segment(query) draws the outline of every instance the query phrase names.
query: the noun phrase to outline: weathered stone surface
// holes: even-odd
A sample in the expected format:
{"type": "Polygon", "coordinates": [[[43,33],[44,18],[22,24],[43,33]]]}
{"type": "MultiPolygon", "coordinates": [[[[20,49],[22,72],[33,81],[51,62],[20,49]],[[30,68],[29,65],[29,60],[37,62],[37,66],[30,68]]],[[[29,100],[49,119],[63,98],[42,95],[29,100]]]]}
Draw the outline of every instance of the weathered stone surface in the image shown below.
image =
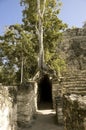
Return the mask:
{"type": "Polygon", "coordinates": [[[28,86],[20,86],[18,91],[17,98],[17,118],[18,126],[21,127],[26,127],[30,125],[30,122],[36,111],[36,105],[35,100],[36,96],[35,89],[35,82],[30,82],[26,85],[28,86]]]}
{"type": "Polygon", "coordinates": [[[22,127],[27,127],[29,124],[32,118],[35,114],[37,107],[37,102],[36,104],[37,98],[37,84],[34,82],[30,82],[26,85],[22,85],[24,86],[18,87],[19,88],[12,86],[4,86],[0,85],[0,130],[17,130],[20,125],[20,127],[24,126],[22,127]]]}
{"type": "Polygon", "coordinates": [[[53,82],[52,85],[52,98],[53,104],[53,108],[56,109],[56,99],[54,99],[58,96],[60,92],[59,87],[59,83],[57,83],[53,82]]]}
{"type": "Polygon", "coordinates": [[[17,126],[17,109],[16,94],[16,87],[14,87],[4,86],[0,85],[0,130],[16,130],[17,126]]]}
{"type": "Polygon", "coordinates": [[[86,70],[82,70],[84,71],[76,71],[72,73],[73,72],[65,73],[63,76],[63,78],[61,83],[62,89],[62,93],[65,94],[75,94],[82,95],[86,95],[86,70]]]}
{"type": "Polygon", "coordinates": [[[63,111],[61,110],[63,110],[62,106],[63,108],[63,104],[62,97],[61,96],[57,96],[56,99],[56,116],[57,124],[59,125],[63,125],[64,124],[63,117],[63,111]]]}
{"type": "Polygon", "coordinates": [[[75,95],[73,94],[69,96],[65,95],[63,98],[63,112],[64,116],[65,130],[86,130],[86,96],[75,95]]]}

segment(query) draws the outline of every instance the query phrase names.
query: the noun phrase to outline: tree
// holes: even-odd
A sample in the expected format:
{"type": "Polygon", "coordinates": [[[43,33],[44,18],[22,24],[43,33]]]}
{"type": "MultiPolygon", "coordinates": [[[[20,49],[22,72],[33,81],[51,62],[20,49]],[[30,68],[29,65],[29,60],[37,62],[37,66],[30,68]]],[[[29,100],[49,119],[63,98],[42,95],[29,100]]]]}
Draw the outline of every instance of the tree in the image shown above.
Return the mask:
{"type": "MultiPolygon", "coordinates": [[[[10,82],[13,82],[13,79],[15,79],[14,83],[15,82],[21,82],[21,83],[28,79],[29,78],[33,75],[36,69],[36,55],[33,49],[33,45],[31,41],[32,35],[31,37],[31,33],[29,33],[23,30],[22,25],[15,24],[17,25],[11,25],[6,31],[4,35],[0,37],[0,42],[1,54],[0,52],[1,58],[1,62],[3,65],[3,72],[4,76],[1,76],[3,77],[7,80],[6,78],[9,77],[10,82]],[[7,73],[8,75],[7,77],[6,75],[7,73]],[[10,78],[9,76],[10,74],[10,78]],[[34,69],[31,69],[32,68],[34,69]]],[[[3,80],[4,83],[6,81],[2,78],[3,80]]]]}
{"type": "Polygon", "coordinates": [[[0,72],[1,81],[4,82],[11,84],[12,83],[18,83],[26,81],[30,78],[32,78],[37,71],[38,68],[39,67],[40,72],[42,72],[47,68],[49,67],[54,70],[58,71],[60,66],[63,66],[64,62],[57,56],[57,45],[61,40],[62,32],[67,26],[57,17],[59,13],[60,9],[59,5],[61,4],[55,0],[32,0],[34,1],[28,0],[21,0],[21,4],[24,4],[25,9],[23,11],[23,24],[21,25],[17,24],[13,25],[10,25],[3,36],[0,36],[0,67],[3,69],[0,72]],[[38,63],[38,67],[37,65],[37,57],[39,57],[38,63]]]}
{"type": "Polygon", "coordinates": [[[39,59],[38,63],[39,67],[40,70],[44,69],[44,65],[49,64],[49,62],[52,67],[51,62],[53,63],[52,56],[54,57],[56,51],[57,45],[57,44],[60,40],[62,32],[67,26],[66,24],[62,24],[64,23],[57,17],[59,13],[60,9],[60,7],[61,3],[60,3],[55,0],[32,0],[34,1],[28,0],[21,0],[21,5],[22,3],[25,7],[25,9],[23,11],[23,22],[25,27],[25,31],[26,30],[30,32],[33,31],[33,34],[35,38],[33,39],[36,49],[39,44],[39,50],[37,50],[39,53],[39,59]],[[47,57],[47,53],[49,54],[51,58],[49,60],[47,57]],[[46,60],[44,61],[44,58],[46,60]],[[47,63],[43,63],[45,62],[46,62],[47,63]]]}
{"type": "Polygon", "coordinates": [[[43,39],[43,20],[45,9],[46,0],[44,0],[43,6],[43,10],[41,12],[41,7],[40,0],[37,0],[37,8],[38,14],[37,12],[38,16],[38,29],[36,25],[36,27],[38,36],[39,44],[39,59],[38,66],[41,71],[43,67],[44,69],[44,52],[43,39]]]}

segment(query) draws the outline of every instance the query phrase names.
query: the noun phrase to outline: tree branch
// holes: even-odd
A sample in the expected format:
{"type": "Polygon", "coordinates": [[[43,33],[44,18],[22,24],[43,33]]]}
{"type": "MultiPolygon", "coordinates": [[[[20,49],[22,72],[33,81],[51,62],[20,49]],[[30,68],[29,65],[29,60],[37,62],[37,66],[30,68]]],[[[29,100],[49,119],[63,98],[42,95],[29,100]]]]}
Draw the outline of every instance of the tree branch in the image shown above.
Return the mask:
{"type": "Polygon", "coordinates": [[[42,19],[45,11],[46,0],[44,0],[43,6],[43,10],[41,16],[42,14],[42,19]]]}

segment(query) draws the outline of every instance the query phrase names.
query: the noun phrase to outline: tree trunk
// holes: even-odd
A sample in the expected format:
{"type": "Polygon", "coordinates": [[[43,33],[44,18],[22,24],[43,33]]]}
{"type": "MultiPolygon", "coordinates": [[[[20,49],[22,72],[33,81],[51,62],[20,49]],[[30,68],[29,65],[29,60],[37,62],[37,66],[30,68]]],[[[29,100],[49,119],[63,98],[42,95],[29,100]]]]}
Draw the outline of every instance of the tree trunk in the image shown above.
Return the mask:
{"type": "Polygon", "coordinates": [[[23,59],[23,51],[21,54],[21,85],[23,82],[23,64],[24,66],[23,59]]]}
{"type": "Polygon", "coordinates": [[[39,47],[39,57],[38,66],[41,71],[43,71],[44,65],[44,52],[43,39],[43,17],[45,9],[45,6],[46,0],[44,0],[44,3],[43,10],[41,13],[40,0],[37,0],[37,4],[38,14],[38,31],[37,35],[38,33],[39,47]]]}

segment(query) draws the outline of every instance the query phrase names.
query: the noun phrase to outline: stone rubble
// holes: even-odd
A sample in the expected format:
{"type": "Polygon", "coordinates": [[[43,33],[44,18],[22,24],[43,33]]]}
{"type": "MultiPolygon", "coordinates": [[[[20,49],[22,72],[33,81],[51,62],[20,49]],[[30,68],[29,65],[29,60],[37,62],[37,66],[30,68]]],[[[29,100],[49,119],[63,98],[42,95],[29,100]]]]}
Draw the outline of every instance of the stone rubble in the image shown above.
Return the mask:
{"type": "Polygon", "coordinates": [[[64,95],[63,100],[63,108],[64,122],[65,127],[64,130],[86,130],[86,96],[82,96],[73,94],[69,95],[64,95]]]}

